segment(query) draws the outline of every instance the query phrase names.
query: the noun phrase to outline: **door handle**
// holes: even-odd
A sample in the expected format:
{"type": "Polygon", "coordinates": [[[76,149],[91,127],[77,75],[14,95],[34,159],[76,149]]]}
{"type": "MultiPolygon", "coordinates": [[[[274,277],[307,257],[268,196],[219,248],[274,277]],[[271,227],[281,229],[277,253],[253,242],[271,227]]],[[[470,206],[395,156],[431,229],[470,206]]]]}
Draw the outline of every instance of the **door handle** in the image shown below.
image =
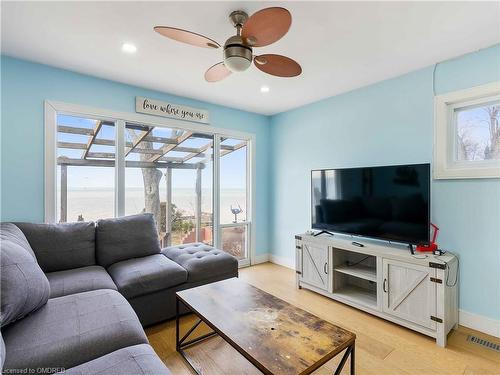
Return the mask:
{"type": "Polygon", "coordinates": [[[383,290],[386,294],[388,291],[388,289],[386,289],[387,281],[386,277],[383,282],[383,290]]]}
{"type": "Polygon", "coordinates": [[[327,274],[328,274],[328,269],[327,268],[328,264],[326,262],[324,265],[324,273],[327,274]]]}

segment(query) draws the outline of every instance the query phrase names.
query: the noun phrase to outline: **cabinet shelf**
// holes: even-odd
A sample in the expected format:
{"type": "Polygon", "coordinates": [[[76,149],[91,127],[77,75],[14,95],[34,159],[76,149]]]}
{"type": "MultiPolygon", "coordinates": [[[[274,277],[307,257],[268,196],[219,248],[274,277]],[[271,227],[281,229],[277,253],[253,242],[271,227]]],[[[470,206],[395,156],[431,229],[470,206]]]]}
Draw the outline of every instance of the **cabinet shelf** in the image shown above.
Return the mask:
{"type": "Polygon", "coordinates": [[[375,291],[371,291],[354,285],[348,285],[346,286],[334,291],[334,295],[350,301],[364,305],[368,307],[375,308],[377,307],[377,296],[375,291]]]}
{"type": "Polygon", "coordinates": [[[368,266],[358,264],[358,265],[349,266],[345,265],[334,267],[334,271],[342,273],[353,276],[373,282],[377,282],[376,268],[368,266]]]}

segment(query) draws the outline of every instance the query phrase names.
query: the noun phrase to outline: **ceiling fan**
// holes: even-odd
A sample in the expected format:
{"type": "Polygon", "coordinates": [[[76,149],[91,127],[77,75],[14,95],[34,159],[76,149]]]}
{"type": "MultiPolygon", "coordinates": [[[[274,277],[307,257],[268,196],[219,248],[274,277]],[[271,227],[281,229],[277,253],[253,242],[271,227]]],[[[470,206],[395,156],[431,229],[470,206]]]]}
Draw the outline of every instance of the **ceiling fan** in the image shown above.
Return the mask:
{"type": "MultiPolygon", "coordinates": [[[[295,61],[289,57],[273,54],[253,55],[253,48],[266,46],[275,42],[282,38],[289,30],[292,18],[290,13],[287,9],[280,7],[269,7],[256,12],[250,18],[244,11],[238,10],[231,13],[229,17],[231,22],[236,29],[236,35],[230,37],[225,43],[223,49],[223,61],[212,66],[205,72],[205,81],[214,82],[222,80],[234,72],[242,72],[250,67],[252,60],[259,70],[278,77],[294,77],[301,74],[303,68],[295,61]]],[[[164,36],[185,43],[206,48],[216,49],[222,46],[214,40],[200,34],[177,28],[165,26],[155,26],[154,30],[164,36]]]]}

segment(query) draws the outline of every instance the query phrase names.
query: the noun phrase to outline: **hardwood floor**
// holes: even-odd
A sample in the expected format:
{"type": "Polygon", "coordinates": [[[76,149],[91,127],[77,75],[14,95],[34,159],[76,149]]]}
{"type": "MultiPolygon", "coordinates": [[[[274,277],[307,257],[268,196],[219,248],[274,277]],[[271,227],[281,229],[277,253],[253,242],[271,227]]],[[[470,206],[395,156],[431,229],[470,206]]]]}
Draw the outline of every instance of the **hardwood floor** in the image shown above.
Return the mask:
{"type": "MultiPolygon", "coordinates": [[[[472,334],[500,344],[499,339],[462,327],[449,334],[447,348],[441,348],[436,345],[433,339],[329,299],[309,291],[295,289],[295,271],[270,263],[266,263],[239,270],[241,279],[288,302],[348,330],[356,333],[356,373],[362,375],[418,374],[423,375],[439,374],[490,375],[500,375],[500,353],[468,342],[467,335],[472,334]]],[[[216,337],[187,350],[204,374],[213,375],[260,374],[250,363],[220,338],[216,337]]],[[[170,321],[145,329],[151,344],[173,374],[193,374],[182,358],[175,350],[175,321],[170,321]]],[[[320,375],[332,374],[334,366],[341,360],[339,355],[314,373],[320,375]]],[[[192,317],[184,317],[181,332],[185,332],[196,320],[192,317]]],[[[349,374],[349,367],[347,363],[342,374],[349,374]]],[[[205,327],[200,327],[196,332],[209,332],[205,327]]]]}

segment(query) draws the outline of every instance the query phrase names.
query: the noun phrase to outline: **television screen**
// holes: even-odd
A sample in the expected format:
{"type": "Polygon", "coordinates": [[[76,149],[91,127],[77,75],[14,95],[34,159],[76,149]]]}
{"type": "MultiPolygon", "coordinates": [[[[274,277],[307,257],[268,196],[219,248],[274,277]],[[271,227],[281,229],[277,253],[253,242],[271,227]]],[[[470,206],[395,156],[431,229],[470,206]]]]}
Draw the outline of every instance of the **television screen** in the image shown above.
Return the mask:
{"type": "Polygon", "coordinates": [[[409,165],[317,170],[312,171],[312,188],[311,192],[312,204],[312,228],[326,231],[392,241],[410,244],[429,244],[430,228],[430,164],[409,165]]]}

